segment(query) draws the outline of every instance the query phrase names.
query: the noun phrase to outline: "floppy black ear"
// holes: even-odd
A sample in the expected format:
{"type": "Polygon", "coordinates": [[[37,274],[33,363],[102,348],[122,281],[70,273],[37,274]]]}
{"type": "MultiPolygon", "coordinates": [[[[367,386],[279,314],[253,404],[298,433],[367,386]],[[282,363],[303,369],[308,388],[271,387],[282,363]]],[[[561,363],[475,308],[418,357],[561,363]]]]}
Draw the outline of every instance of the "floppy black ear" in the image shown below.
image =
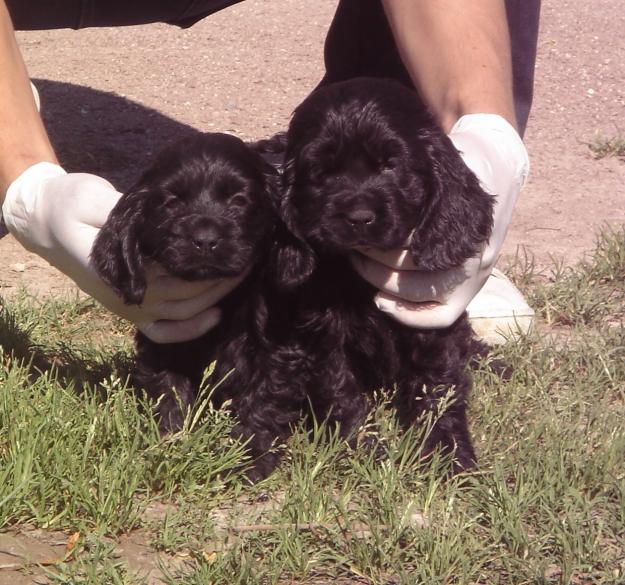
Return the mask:
{"type": "Polygon", "coordinates": [[[293,203],[294,166],[292,160],[288,160],[284,166],[282,188],[279,210],[279,224],[276,231],[276,236],[270,260],[275,280],[279,288],[286,290],[292,289],[302,284],[312,276],[316,266],[316,256],[312,249],[299,234],[295,219],[295,211],[293,203]]]}
{"type": "Polygon", "coordinates": [[[148,196],[146,191],[135,191],[123,195],[111,212],[95,240],[91,253],[90,261],[92,265],[102,280],[107,283],[126,304],[141,304],[147,288],[144,262],[139,243],[139,234],[142,227],[145,215],[145,201],[148,196]]]}
{"type": "Polygon", "coordinates": [[[279,289],[287,291],[299,286],[308,280],[315,270],[316,262],[314,252],[307,244],[299,239],[287,228],[285,224],[281,222],[276,233],[276,237],[271,254],[270,263],[274,281],[279,289]]]}
{"type": "Polygon", "coordinates": [[[410,247],[414,262],[419,269],[431,271],[443,270],[462,265],[468,258],[478,255],[483,244],[487,242],[491,234],[494,197],[483,191],[477,178],[465,164],[449,138],[437,129],[422,132],[419,137],[423,143],[426,167],[425,173],[428,178],[426,186],[427,196],[426,210],[420,223],[415,230],[411,239],[410,247]]]}
{"type": "Polygon", "coordinates": [[[263,160],[261,170],[265,184],[265,193],[272,208],[276,216],[280,215],[281,211],[282,197],[283,187],[281,174],[278,169],[268,162],[263,160]]]}

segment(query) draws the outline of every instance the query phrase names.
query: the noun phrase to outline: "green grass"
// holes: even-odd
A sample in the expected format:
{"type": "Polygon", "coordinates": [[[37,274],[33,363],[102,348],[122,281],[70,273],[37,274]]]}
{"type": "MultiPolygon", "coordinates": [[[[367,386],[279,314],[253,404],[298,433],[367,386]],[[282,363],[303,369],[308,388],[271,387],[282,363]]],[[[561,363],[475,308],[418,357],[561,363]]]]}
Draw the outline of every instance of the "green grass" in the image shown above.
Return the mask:
{"type": "Polygon", "coordinates": [[[553,260],[553,267],[547,271],[537,272],[532,257],[527,254],[519,254],[509,270],[511,277],[526,296],[531,306],[538,311],[547,325],[589,327],[598,326],[607,322],[622,323],[625,316],[625,227],[615,228],[606,226],[597,238],[594,250],[576,266],[569,267],[557,260],[553,260]]]}
{"type": "MultiPolygon", "coordinates": [[[[62,301],[39,302],[23,294],[1,302],[0,312],[0,531],[15,531],[25,525],[82,534],[71,557],[37,570],[55,584],[147,584],[146,571],[131,569],[116,545],[127,534],[142,535],[165,584],[435,584],[623,584],[625,578],[625,230],[604,230],[594,251],[578,266],[538,273],[530,258],[520,259],[511,272],[542,318],[537,333],[496,351],[515,368],[509,381],[502,381],[485,367],[476,372],[470,418],[481,467],[475,475],[443,481],[449,461],[439,460],[423,466],[418,453],[424,430],[401,434],[382,402],[363,431],[384,447],[375,454],[365,448],[350,449],[321,425],[311,430],[297,429],[281,468],[264,482],[250,487],[239,473],[243,449],[228,438],[232,420],[205,401],[182,433],[160,440],[152,417],[125,382],[131,348],[129,329],[90,302],[62,301]]],[[[217,382],[208,374],[205,394],[217,382]]]]}

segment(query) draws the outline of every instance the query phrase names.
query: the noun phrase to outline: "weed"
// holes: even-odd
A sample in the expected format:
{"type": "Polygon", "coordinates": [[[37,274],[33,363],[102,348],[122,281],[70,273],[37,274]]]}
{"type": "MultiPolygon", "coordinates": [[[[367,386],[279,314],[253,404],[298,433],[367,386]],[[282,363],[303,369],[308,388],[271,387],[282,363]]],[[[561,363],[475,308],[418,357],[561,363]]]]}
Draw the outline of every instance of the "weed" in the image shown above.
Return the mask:
{"type": "Polygon", "coordinates": [[[575,267],[555,263],[551,270],[539,273],[529,255],[520,256],[512,275],[546,323],[556,325],[565,338],[541,334],[502,347],[496,356],[513,366],[509,379],[501,380],[484,364],[475,371],[470,420],[480,464],[478,472],[451,480],[443,479],[450,462],[436,457],[425,463],[420,453],[428,421],[406,433],[399,431],[388,405],[382,398],[352,448],[322,423],[302,424],[294,432],[279,470],[258,485],[248,486],[239,473],[246,463],[243,447],[230,439],[232,422],[226,412],[213,409],[207,397],[218,382],[207,372],[205,396],[180,433],[161,438],[149,408],[125,381],[131,338],[129,332],[92,303],[72,300],[40,303],[24,295],[0,302],[0,527],[27,524],[78,531],[85,536],[72,559],[45,569],[53,583],[143,584],[145,577],[131,573],[115,545],[118,534],[141,526],[154,555],[160,555],[162,581],[172,584],[383,584],[600,583],[616,585],[625,582],[625,340],[625,230],[605,228],[594,251],[575,267]],[[102,326],[114,333],[103,337],[102,326]]]}
{"type": "Polygon", "coordinates": [[[625,158],[625,135],[619,131],[617,135],[609,138],[606,138],[598,134],[592,142],[588,143],[588,146],[593,154],[595,159],[601,159],[607,157],[625,158]]]}

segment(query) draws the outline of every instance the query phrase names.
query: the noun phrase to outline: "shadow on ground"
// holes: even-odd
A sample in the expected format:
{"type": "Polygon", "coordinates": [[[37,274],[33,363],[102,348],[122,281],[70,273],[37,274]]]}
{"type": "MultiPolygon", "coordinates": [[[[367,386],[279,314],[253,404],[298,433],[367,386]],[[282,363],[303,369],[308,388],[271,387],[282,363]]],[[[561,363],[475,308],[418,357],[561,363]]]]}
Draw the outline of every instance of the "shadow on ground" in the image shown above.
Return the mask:
{"type": "Polygon", "coordinates": [[[159,112],[116,94],[73,84],[34,78],[34,83],[40,94],[43,119],[61,165],[69,172],[89,172],[108,179],[121,191],[128,189],[155,156],[165,145],[190,135],[197,134],[199,130],[168,117],[159,112]]]}
{"type": "Polygon", "coordinates": [[[133,362],[126,351],[107,352],[84,354],[71,345],[57,344],[51,350],[35,342],[28,327],[20,327],[9,305],[0,295],[0,357],[22,363],[28,368],[29,379],[33,382],[47,372],[52,372],[57,379],[68,385],[73,385],[79,393],[87,387],[94,388],[103,380],[114,376],[123,380],[128,379],[133,362]]]}

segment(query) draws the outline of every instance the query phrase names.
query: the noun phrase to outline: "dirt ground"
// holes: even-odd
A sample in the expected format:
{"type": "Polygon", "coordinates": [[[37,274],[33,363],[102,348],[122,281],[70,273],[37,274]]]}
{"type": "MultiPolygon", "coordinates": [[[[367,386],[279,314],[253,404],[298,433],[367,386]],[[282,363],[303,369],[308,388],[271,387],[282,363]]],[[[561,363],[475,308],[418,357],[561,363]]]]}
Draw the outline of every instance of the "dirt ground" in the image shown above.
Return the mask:
{"type": "MultiPolygon", "coordinates": [[[[278,1],[247,0],[183,31],[165,25],[77,31],[66,30],[17,34],[31,75],[41,95],[44,118],[62,163],[70,171],[92,172],[110,179],[120,190],[128,186],[163,143],[195,131],[229,131],[247,139],[267,136],[284,127],[292,110],[319,80],[323,72],[322,45],[337,0],[286,0],[278,1]]],[[[587,144],[597,136],[612,137],[625,130],[625,14],[621,0],[544,0],[540,34],[534,107],[526,137],[532,164],[531,178],[519,201],[503,252],[502,264],[524,246],[535,256],[539,266],[549,265],[551,254],[571,264],[592,248],[596,232],[604,224],[625,225],[625,161],[612,158],[594,160],[587,144]]],[[[23,286],[35,294],[59,294],[72,288],[71,282],[36,256],[26,253],[10,236],[0,240],[0,295],[6,295],[23,286]]],[[[59,557],[68,536],[31,531],[20,536],[13,533],[0,534],[0,549],[11,551],[11,562],[37,557],[37,546],[42,545],[41,558],[59,557]]],[[[47,582],[18,572],[1,571],[0,583],[47,582]]],[[[138,558],[146,552],[125,555],[138,558]]]]}
{"type": "MultiPolygon", "coordinates": [[[[121,190],[128,186],[163,143],[197,130],[233,132],[246,139],[267,136],[284,127],[292,110],[319,80],[323,70],[321,47],[337,0],[285,0],[278,2],[247,0],[183,31],[167,25],[73,31],[24,32],[17,34],[31,75],[41,94],[44,118],[61,161],[68,170],[91,172],[107,177],[121,190]]],[[[526,137],[532,164],[531,178],[518,203],[500,263],[514,255],[519,247],[527,247],[540,266],[550,265],[550,254],[572,263],[592,248],[597,230],[605,223],[625,224],[625,162],[614,158],[594,160],[588,145],[598,135],[608,138],[625,131],[625,15],[620,0],[566,1],[545,0],[543,5],[534,106],[526,137]]],[[[0,240],[0,294],[7,294],[22,285],[34,293],[55,294],[72,287],[70,282],[39,258],[25,252],[10,236],[0,240]]]]}

